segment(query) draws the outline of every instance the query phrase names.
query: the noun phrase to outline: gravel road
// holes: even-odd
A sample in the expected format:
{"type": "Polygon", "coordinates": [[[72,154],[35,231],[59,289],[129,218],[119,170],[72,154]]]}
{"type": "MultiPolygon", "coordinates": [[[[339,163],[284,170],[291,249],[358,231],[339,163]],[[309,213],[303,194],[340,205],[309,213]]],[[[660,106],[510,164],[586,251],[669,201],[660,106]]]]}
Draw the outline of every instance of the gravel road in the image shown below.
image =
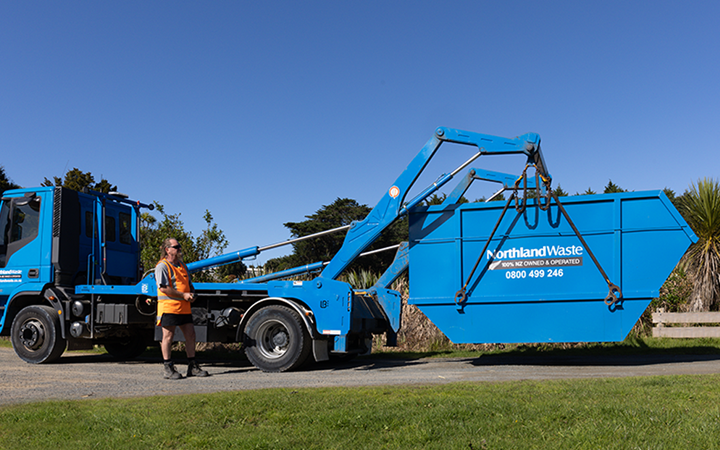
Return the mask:
{"type": "MultiPolygon", "coordinates": [[[[276,374],[263,373],[245,361],[200,361],[212,376],[171,381],[162,379],[162,365],[158,359],[143,358],[130,362],[116,362],[106,355],[71,352],[65,354],[58,363],[47,365],[31,365],[20,360],[11,348],[0,348],[0,405],[23,403],[54,399],[120,398],[276,388],[361,386],[423,384],[438,384],[462,381],[491,382],[572,378],[587,378],[720,373],[720,355],[628,355],[608,357],[587,356],[545,357],[485,356],[477,358],[394,360],[365,357],[348,362],[315,364],[302,371],[276,374]]],[[[178,367],[183,373],[186,367],[183,363],[178,367]]]]}

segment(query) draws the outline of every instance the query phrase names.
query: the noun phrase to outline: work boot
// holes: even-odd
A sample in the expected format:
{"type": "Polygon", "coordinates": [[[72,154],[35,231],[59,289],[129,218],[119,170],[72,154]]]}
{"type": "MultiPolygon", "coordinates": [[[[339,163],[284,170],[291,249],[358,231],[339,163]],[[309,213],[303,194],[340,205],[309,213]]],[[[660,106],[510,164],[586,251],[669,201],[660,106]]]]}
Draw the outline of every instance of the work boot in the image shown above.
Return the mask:
{"type": "Polygon", "coordinates": [[[195,360],[188,361],[188,367],[186,377],[205,377],[209,376],[209,373],[201,368],[195,360]]]}
{"type": "Polygon", "coordinates": [[[173,363],[165,363],[164,366],[164,378],[167,379],[175,380],[182,379],[183,377],[175,368],[173,363]]]}

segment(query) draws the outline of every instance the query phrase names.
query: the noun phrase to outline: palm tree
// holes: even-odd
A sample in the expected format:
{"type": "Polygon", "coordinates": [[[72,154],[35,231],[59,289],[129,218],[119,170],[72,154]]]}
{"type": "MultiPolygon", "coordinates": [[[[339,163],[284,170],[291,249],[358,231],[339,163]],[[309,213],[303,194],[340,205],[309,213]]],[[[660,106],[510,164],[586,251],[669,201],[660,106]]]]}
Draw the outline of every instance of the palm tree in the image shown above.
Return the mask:
{"type": "Polygon", "coordinates": [[[720,183],[714,179],[704,178],[691,185],[691,190],[686,192],[681,198],[679,204],[681,213],[698,237],[698,242],[692,245],[684,257],[687,262],[689,271],[692,275],[694,280],[694,286],[689,305],[692,311],[706,311],[716,308],[720,302],[720,183]]]}

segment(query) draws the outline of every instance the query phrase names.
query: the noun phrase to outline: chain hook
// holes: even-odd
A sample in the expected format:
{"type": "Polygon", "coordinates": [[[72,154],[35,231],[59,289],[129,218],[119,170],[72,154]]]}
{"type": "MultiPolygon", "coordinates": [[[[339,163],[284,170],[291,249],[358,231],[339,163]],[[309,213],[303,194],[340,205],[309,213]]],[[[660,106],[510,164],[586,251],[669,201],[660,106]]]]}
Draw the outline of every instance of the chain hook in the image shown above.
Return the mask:
{"type": "Polygon", "coordinates": [[[466,287],[462,287],[461,289],[456,292],[454,300],[457,305],[460,305],[466,301],[467,297],[466,287]]]}
{"type": "Polygon", "coordinates": [[[607,296],[604,300],[604,303],[609,306],[612,306],[616,304],[621,301],[622,297],[622,293],[619,287],[609,281],[608,284],[609,292],[607,296]]]}
{"type": "Polygon", "coordinates": [[[536,181],[537,203],[540,210],[544,211],[548,211],[551,205],[551,199],[552,195],[551,186],[551,180],[540,174],[536,166],[536,181]],[[545,202],[543,206],[540,186],[540,179],[542,179],[545,190],[545,202]]]}
{"type": "Polygon", "coordinates": [[[515,198],[515,208],[518,213],[522,213],[526,210],[527,204],[527,170],[530,165],[527,163],[520,177],[515,181],[513,189],[513,194],[515,198]],[[521,203],[519,200],[518,190],[521,179],[523,182],[523,197],[521,203]]]}

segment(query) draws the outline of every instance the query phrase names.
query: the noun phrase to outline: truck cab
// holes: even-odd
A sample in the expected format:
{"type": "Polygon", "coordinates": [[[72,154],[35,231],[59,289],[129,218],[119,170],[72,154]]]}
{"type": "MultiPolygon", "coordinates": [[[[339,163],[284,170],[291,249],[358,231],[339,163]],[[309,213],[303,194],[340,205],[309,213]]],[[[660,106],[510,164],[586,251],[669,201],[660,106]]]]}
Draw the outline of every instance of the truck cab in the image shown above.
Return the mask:
{"type": "MultiPolygon", "coordinates": [[[[139,227],[138,208],[123,202],[122,198],[95,192],[79,192],[61,187],[42,187],[38,188],[9,190],[3,194],[0,206],[0,335],[12,335],[13,345],[28,362],[41,362],[62,353],[70,336],[69,327],[71,304],[78,299],[74,296],[74,286],[84,284],[133,284],[140,278],[139,248],[137,238],[139,227]]],[[[86,320],[81,313],[76,319],[86,320]]]]}
{"type": "Polygon", "coordinates": [[[7,308],[9,299],[21,292],[26,296],[29,292],[40,293],[44,285],[53,281],[53,275],[51,258],[52,242],[52,214],[53,192],[49,187],[35,190],[22,189],[5,192],[0,207],[0,308],[7,308]],[[43,211],[49,203],[50,214],[43,211]]]}

